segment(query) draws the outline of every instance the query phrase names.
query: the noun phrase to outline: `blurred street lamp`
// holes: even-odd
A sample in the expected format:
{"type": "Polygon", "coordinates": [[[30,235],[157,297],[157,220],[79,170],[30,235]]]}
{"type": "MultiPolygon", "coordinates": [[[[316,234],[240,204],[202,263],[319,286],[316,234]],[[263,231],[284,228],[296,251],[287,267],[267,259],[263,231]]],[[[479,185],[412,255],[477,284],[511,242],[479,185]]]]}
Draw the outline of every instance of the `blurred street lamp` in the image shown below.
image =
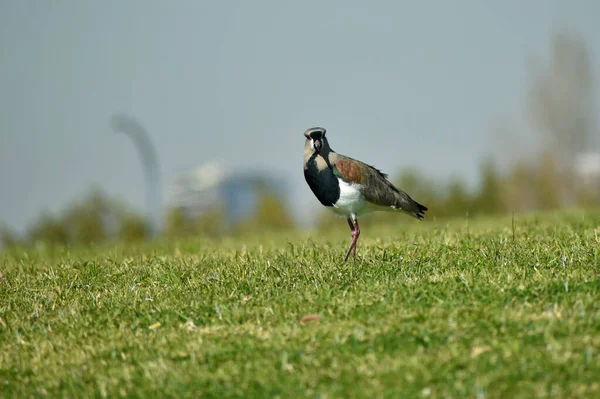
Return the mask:
{"type": "Polygon", "coordinates": [[[158,157],[150,138],[147,132],[142,125],[133,118],[124,114],[118,114],[112,116],[110,123],[111,128],[116,132],[125,134],[132,138],[139,152],[145,176],[146,201],[148,218],[149,236],[151,238],[155,237],[161,233],[162,229],[162,217],[161,194],[158,157]]]}

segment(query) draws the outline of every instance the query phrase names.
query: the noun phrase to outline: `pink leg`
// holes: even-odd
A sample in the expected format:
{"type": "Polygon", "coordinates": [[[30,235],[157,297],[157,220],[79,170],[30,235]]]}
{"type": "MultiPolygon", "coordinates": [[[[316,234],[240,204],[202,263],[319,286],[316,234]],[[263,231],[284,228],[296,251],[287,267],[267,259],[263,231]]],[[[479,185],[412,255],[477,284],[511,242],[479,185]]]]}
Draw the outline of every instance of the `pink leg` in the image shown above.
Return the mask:
{"type": "Polygon", "coordinates": [[[353,221],[355,225],[354,233],[356,236],[354,247],[353,256],[356,257],[357,246],[357,242],[360,235],[360,230],[357,219],[353,221]]]}
{"type": "Polygon", "coordinates": [[[352,242],[347,252],[345,257],[344,262],[346,262],[351,252],[353,251],[353,255],[355,258],[356,254],[356,251],[357,243],[360,233],[360,229],[357,220],[352,221],[349,217],[348,220],[347,220],[352,232],[352,242]]]}

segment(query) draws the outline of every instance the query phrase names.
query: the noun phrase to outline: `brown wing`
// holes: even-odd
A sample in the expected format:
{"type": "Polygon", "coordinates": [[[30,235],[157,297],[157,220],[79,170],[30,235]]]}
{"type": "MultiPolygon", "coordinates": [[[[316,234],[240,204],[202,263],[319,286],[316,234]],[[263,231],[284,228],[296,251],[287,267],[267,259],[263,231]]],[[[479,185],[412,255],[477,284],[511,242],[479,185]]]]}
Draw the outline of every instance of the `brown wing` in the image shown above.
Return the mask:
{"type": "Polygon", "coordinates": [[[427,208],[412,199],[408,194],[394,186],[387,178],[387,175],[374,167],[354,159],[337,154],[334,158],[330,156],[330,161],[335,175],[345,181],[362,185],[361,192],[369,202],[381,206],[405,211],[415,217],[422,219],[427,208]]]}
{"type": "Polygon", "coordinates": [[[329,158],[332,165],[333,170],[334,174],[346,182],[350,182],[358,184],[364,184],[364,177],[363,170],[365,165],[359,161],[349,158],[341,156],[338,154],[334,154],[337,156],[329,158]]]}

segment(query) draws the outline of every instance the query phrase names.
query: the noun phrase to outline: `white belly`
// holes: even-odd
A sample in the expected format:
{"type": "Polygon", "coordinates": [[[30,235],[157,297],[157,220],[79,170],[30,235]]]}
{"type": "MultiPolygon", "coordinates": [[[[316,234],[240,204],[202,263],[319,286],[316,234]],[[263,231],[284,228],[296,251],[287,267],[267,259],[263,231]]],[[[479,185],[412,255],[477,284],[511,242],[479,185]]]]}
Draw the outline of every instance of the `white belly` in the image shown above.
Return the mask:
{"type": "Polygon", "coordinates": [[[347,183],[339,179],[338,179],[340,190],[340,197],[333,207],[329,208],[332,212],[341,216],[349,216],[353,218],[357,216],[372,212],[373,211],[360,190],[362,186],[357,184],[347,183]]]}

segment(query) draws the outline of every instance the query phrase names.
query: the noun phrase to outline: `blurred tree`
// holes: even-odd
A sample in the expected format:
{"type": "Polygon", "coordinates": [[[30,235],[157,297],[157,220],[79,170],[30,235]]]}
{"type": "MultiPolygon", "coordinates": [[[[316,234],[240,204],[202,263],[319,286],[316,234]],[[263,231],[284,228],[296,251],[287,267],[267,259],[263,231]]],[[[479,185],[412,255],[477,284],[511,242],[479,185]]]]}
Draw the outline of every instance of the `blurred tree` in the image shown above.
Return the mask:
{"type": "Polygon", "coordinates": [[[69,244],[69,235],[67,227],[62,221],[56,218],[45,210],[41,215],[37,222],[36,222],[29,228],[27,236],[29,241],[33,243],[43,242],[61,245],[65,245],[69,244]]]}
{"type": "Polygon", "coordinates": [[[480,179],[479,188],[473,200],[473,210],[475,214],[490,214],[502,212],[504,211],[504,202],[502,198],[502,178],[492,158],[487,158],[480,164],[480,179]]]}
{"type": "Polygon", "coordinates": [[[19,237],[13,230],[6,226],[0,226],[0,249],[6,248],[10,248],[22,245],[22,241],[19,237]]]}
{"type": "Polygon", "coordinates": [[[289,212],[282,199],[269,192],[263,192],[260,198],[257,209],[255,219],[256,224],[263,228],[271,230],[283,230],[295,228],[295,224],[289,212]]]}
{"type": "Polygon", "coordinates": [[[31,243],[40,242],[57,245],[76,245],[98,243],[114,239],[123,239],[127,241],[139,240],[145,236],[145,228],[143,218],[130,209],[123,203],[108,197],[98,189],[91,189],[83,198],[68,205],[59,216],[54,216],[47,212],[43,212],[37,221],[29,228],[26,241],[31,243]]]}
{"type": "Polygon", "coordinates": [[[556,156],[553,153],[545,151],[540,157],[533,174],[532,179],[535,183],[531,188],[534,192],[536,199],[536,204],[535,208],[545,210],[560,208],[564,204],[563,199],[564,195],[563,190],[564,186],[560,183],[563,181],[556,156]]]}
{"type": "MultiPolygon", "coordinates": [[[[496,141],[515,148],[505,150],[512,156],[506,167],[506,176],[493,176],[490,170],[482,170],[482,186],[478,197],[476,209],[485,209],[487,213],[493,208],[499,207],[509,211],[526,211],[540,209],[550,209],[576,205],[584,199],[588,203],[593,196],[577,177],[575,169],[576,159],[594,143],[598,144],[598,133],[594,111],[593,79],[589,53],[583,39],[571,32],[558,32],[551,39],[549,60],[545,64],[538,59],[533,70],[532,82],[528,96],[528,118],[532,123],[537,138],[534,142],[537,147],[536,151],[522,151],[527,145],[526,137],[512,124],[503,123],[496,131],[496,141]],[[482,192],[501,190],[493,195],[482,192]]],[[[495,150],[495,156],[503,156],[495,150]]]]}
{"type": "MultiPolygon", "coordinates": [[[[315,213],[314,218],[317,229],[321,231],[331,231],[343,229],[349,229],[343,218],[335,216],[330,210],[326,209],[319,203],[315,201],[315,202],[311,204],[311,209],[313,209],[315,213]]],[[[361,224],[361,226],[365,226],[368,224],[361,224]]],[[[376,217],[378,215],[372,215],[376,217]]],[[[366,220],[365,223],[369,223],[366,220]]]]}
{"type": "Polygon", "coordinates": [[[426,214],[428,219],[433,219],[437,217],[445,216],[446,211],[444,211],[442,203],[446,200],[443,198],[448,196],[444,186],[437,183],[432,179],[428,178],[416,169],[412,168],[408,168],[399,173],[397,178],[393,179],[394,184],[399,188],[406,192],[416,201],[428,207],[428,210],[426,214]]]}
{"type": "Polygon", "coordinates": [[[442,207],[439,211],[441,216],[458,216],[463,217],[468,214],[472,207],[472,199],[463,181],[457,177],[453,177],[447,187],[447,194],[442,207]]]}
{"type": "Polygon", "coordinates": [[[416,200],[421,203],[434,201],[435,199],[439,197],[439,193],[433,180],[425,176],[416,169],[410,168],[402,171],[398,174],[398,178],[394,179],[396,186],[407,192],[416,200]]]}
{"type": "Polygon", "coordinates": [[[256,208],[250,217],[234,226],[234,231],[238,233],[258,230],[267,231],[273,231],[290,230],[296,227],[294,221],[290,215],[289,210],[281,197],[275,193],[268,187],[264,185],[258,188],[259,196],[256,208]]]}
{"type": "Polygon", "coordinates": [[[191,231],[195,234],[199,234],[213,237],[223,235],[226,231],[224,210],[219,207],[215,207],[209,210],[204,213],[193,222],[193,227],[191,231]]]}
{"type": "Polygon", "coordinates": [[[132,212],[128,212],[127,214],[123,215],[120,225],[119,238],[125,242],[129,243],[142,241],[146,238],[147,232],[147,222],[139,215],[132,212]]]}
{"type": "Polygon", "coordinates": [[[92,189],[82,200],[71,204],[66,210],[63,217],[63,222],[69,234],[69,241],[72,243],[81,243],[86,244],[97,243],[105,241],[114,233],[118,232],[119,216],[116,204],[111,202],[99,189],[92,189]]]}
{"type": "Polygon", "coordinates": [[[167,211],[165,231],[167,235],[172,236],[179,236],[192,233],[194,229],[192,225],[181,208],[171,208],[167,211]]]}
{"type": "Polygon", "coordinates": [[[589,54],[585,42],[579,37],[573,33],[561,32],[554,35],[551,42],[550,60],[547,67],[537,67],[531,88],[529,102],[529,109],[531,118],[539,132],[545,150],[557,154],[560,168],[573,166],[574,157],[587,148],[593,135],[597,134],[595,114],[592,71],[589,54]]]}
{"type": "Polygon", "coordinates": [[[535,209],[536,205],[536,196],[533,187],[535,187],[534,180],[534,174],[528,164],[524,160],[516,161],[508,172],[507,176],[503,179],[502,186],[503,195],[502,200],[505,209],[509,212],[521,212],[535,209]]]}
{"type": "Polygon", "coordinates": [[[172,208],[168,210],[166,219],[165,232],[168,236],[176,237],[193,236],[220,236],[226,233],[226,228],[224,211],[220,207],[216,206],[204,211],[199,216],[187,215],[181,208],[172,208]]]}

